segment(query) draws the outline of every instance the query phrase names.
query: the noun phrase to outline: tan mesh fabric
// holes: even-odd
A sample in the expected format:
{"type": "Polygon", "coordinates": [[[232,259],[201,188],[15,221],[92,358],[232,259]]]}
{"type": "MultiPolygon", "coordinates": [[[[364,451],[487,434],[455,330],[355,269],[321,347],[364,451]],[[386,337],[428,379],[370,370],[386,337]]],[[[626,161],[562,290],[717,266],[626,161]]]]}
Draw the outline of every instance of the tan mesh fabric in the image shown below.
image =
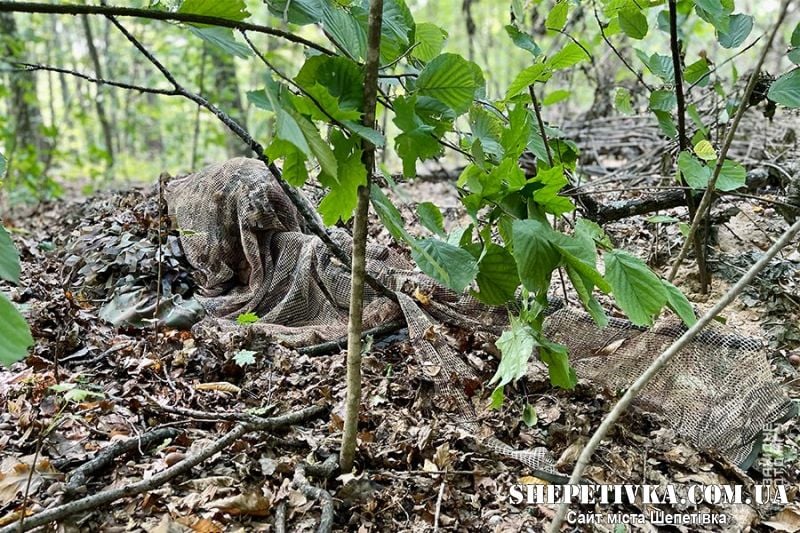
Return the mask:
{"type": "MultiPolygon", "coordinates": [[[[242,334],[254,343],[278,340],[292,347],[341,338],[346,332],[350,280],[349,267],[337,260],[317,237],[304,233],[303,220],[264,165],[258,161],[241,158],[214,166],[171,183],[166,196],[189,263],[196,269],[203,294],[199,299],[211,315],[203,324],[223,336],[242,334]],[[245,328],[236,325],[235,318],[246,311],[256,313],[261,320],[245,328]]],[[[661,415],[699,449],[714,449],[740,465],[751,455],[756,437],[767,425],[789,413],[790,401],[772,377],[765,355],[756,341],[728,333],[722,325],[707,329],[645,388],[638,405],[661,415]]],[[[508,309],[486,307],[468,295],[455,294],[414,269],[412,265],[386,247],[368,245],[367,271],[398,295],[399,305],[367,288],[364,323],[365,329],[404,316],[423,377],[436,383],[437,403],[453,412],[455,420],[491,450],[515,458],[537,471],[554,473],[554,461],[545,448],[519,451],[501,442],[480,425],[464,385],[480,378],[437,328],[438,323],[498,333],[508,322],[508,309]],[[428,298],[411,297],[422,291],[428,298]]],[[[669,319],[649,331],[633,327],[626,321],[612,319],[610,326],[600,331],[587,315],[571,308],[554,311],[545,322],[546,336],[569,347],[571,362],[580,376],[603,388],[624,389],[683,331],[681,325],[669,319]]],[[[351,237],[342,229],[332,229],[329,234],[345,250],[351,250],[351,237]]]]}

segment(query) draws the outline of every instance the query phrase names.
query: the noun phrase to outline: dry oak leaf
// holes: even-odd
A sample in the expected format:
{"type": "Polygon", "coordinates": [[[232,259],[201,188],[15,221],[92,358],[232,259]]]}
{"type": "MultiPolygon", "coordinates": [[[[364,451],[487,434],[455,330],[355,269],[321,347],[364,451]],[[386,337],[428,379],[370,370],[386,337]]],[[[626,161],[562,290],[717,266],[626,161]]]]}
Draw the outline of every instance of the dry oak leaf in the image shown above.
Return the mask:
{"type": "Polygon", "coordinates": [[[24,492],[30,478],[29,496],[36,493],[45,479],[59,478],[64,475],[54,468],[48,458],[41,458],[37,461],[35,470],[31,475],[31,466],[34,459],[34,455],[21,457],[8,456],[0,464],[0,504],[7,504],[14,500],[17,495],[24,492]]]}

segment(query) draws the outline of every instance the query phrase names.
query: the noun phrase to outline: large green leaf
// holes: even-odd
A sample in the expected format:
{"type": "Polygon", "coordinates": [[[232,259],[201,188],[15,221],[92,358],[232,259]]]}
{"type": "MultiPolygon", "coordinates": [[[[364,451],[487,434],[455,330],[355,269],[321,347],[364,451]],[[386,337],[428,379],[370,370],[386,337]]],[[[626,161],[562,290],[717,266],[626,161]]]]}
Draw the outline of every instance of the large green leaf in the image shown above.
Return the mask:
{"type": "Polygon", "coordinates": [[[501,246],[490,242],[486,244],[485,252],[479,262],[479,271],[476,279],[480,291],[473,295],[487,305],[500,305],[504,304],[513,298],[519,283],[519,278],[516,263],[510,252],[501,246]]]}
{"type": "Polygon", "coordinates": [[[545,65],[540,63],[526,68],[519,73],[511,83],[508,88],[504,99],[509,100],[524,90],[527,90],[528,87],[538,81],[543,81],[547,75],[545,72],[545,65]]]}
{"type": "Polygon", "coordinates": [[[399,211],[381,189],[377,186],[370,187],[371,202],[382,223],[393,237],[399,242],[412,242],[411,238],[405,229],[403,218],[399,211]]]}
{"type": "Polygon", "coordinates": [[[477,79],[474,68],[467,60],[456,54],[445,53],[430,61],[420,73],[417,79],[416,87],[420,95],[430,96],[444,103],[459,115],[466,112],[472,103],[477,90],[483,86],[482,79],[477,79]]]}
{"type": "Polygon", "coordinates": [[[795,69],[782,75],[776,80],[772,84],[768,92],[769,99],[784,106],[792,108],[796,108],[800,107],[800,69],[795,69]]]}
{"type": "Polygon", "coordinates": [[[246,4],[244,0],[184,0],[178,9],[178,13],[188,13],[237,21],[242,21],[250,16],[246,4]]]}
{"type": "Polygon", "coordinates": [[[328,36],[341,48],[346,51],[347,55],[357,60],[362,60],[366,56],[367,42],[366,28],[367,22],[367,13],[359,6],[346,7],[334,2],[326,3],[322,16],[323,28],[328,36]]]}
{"type": "Polygon", "coordinates": [[[559,0],[547,15],[546,22],[545,24],[547,29],[558,31],[563,29],[568,17],[569,4],[567,0],[559,0]]]}
{"type": "Polygon", "coordinates": [[[537,344],[532,328],[518,317],[512,317],[509,330],[504,331],[496,343],[497,348],[501,351],[501,361],[495,374],[488,384],[502,387],[526,375],[529,361],[537,344]]]}
{"type": "Polygon", "coordinates": [[[693,188],[698,189],[702,189],[706,187],[711,176],[711,169],[702,163],[688,151],[682,151],[678,157],[678,166],[684,181],[693,188]]]}
{"type": "Polygon", "coordinates": [[[553,230],[545,223],[535,219],[514,221],[512,227],[513,255],[516,261],[520,280],[527,289],[536,293],[545,293],[549,286],[552,272],[557,267],[560,260],[560,254],[551,243],[553,230]]]}
{"type": "Polygon", "coordinates": [[[625,34],[634,39],[641,40],[648,34],[648,22],[646,18],[638,8],[628,8],[619,12],[618,19],[620,27],[625,34]]]}
{"type": "Polygon", "coordinates": [[[340,146],[346,143],[342,142],[337,145],[336,153],[339,159],[337,169],[338,180],[330,179],[324,172],[319,175],[320,182],[331,189],[320,203],[318,208],[325,224],[331,226],[340,220],[345,222],[350,219],[358,201],[357,192],[359,187],[367,184],[367,177],[366,170],[361,161],[362,152],[358,149],[352,150],[348,147],[340,146]]]}
{"type": "Polygon", "coordinates": [[[188,25],[187,28],[194,34],[210,44],[217,47],[227,53],[245,59],[251,55],[251,51],[248,46],[237,41],[234,36],[233,31],[229,28],[209,26],[201,26],[188,25]]]}
{"type": "Polygon", "coordinates": [[[633,324],[645,326],[652,325],[654,316],[660,311],[667,302],[668,296],[666,289],[659,278],[639,259],[623,251],[614,250],[604,253],[605,271],[605,277],[611,286],[617,303],[623,310],[633,324]]]}
{"type": "MultiPolygon", "coordinates": [[[[384,0],[380,52],[382,65],[393,62],[406,53],[415,40],[415,23],[412,15],[404,0],[384,0]]],[[[363,5],[366,12],[368,2],[364,0],[363,5]]]]}
{"type": "Polygon", "coordinates": [[[531,35],[520,30],[515,25],[506,25],[505,29],[514,44],[521,49],[530,52],[535,57],[539,56],[542,52],[540,47],[536,43],[531,35]]]}
{"type": "Polygon", "coordinates": [[[439,155],[443,149],[437,140],[435,127],[424,122],[417,112],[417,96],[405,97],[401,96],[394,101],[394,123],[402,132],[395,137],[395,148],[403,163],[403,173],[407,176],[416,176],[416,161],[430,158],[439,155]]]}
{"type": "Polygon", "coordinates": [[[748,15],[740,14],[736,14],[729,17],[729,25],[726,31],[720,30],[717,33],[718,41],[722,47],[730,49],[738,47],[742,45],[752,31],[753,25],[753,17],[748,15]]]}
{"type": "Polygon", "coordinates": [[[20,270],[19,255],[9,235],[3,226],[0,224],[0,278],[15,283],[19,283],[20,270]]]}
{"type": "Polygon", "coordinates": [[[463,291],[475,278],[478,272],[478,266],[474,257],[466,250],[437,239],[421,239],[415,241],[412,246],[412,257],[421,270],[447,287],[457,292],[463,291]]]}
{"type": "Polygon", "coordinates": [[[472,135],[473,142],[479,141],[484,152],[497,160],[501,159],[504,154],[504,150],[500,143],[504,127],[500,118],[493,114],[482,106],[475,105],[470,109],[469,116],[469,124],[472,135]]]}
{"type": "Polygon", "coordinates": [[[443,29],[434,24],[425,22],[416,24],[415,41],[415,47],[411,53],[412,57],[424,62],[428,62],[440,54],[448,38],[448,33],[443,29]]]}
{"type": "Polygon", "coordinates": [[[747,176],[746,169],[740,164],[732,160],[726,159],[723,163],[716,184],[716,189],[722,191],[732,191],[745,185],[747,176]]]}
{"type": "Polygon", "coordinates": [[[539,357],[547,366],[551,383],[555,386],[566,389],[572,389],[577,383],[577,377],[575,371],[569,364],[569,359],[566,347],[548,340],[539,336],[539,357]]]}
{"type": "Polygon", "coordinates": [[[693,309],[690,303],[684,294],[679,289],[669,282],[663,279],[662,282],[667,291],[667,304],[683,321],[689,327],[693,325],[697,320],[693,309]]]}
{"type": "Polygon", "coordinates": [[[446,234],[444,226],[444,219],[442,213],[436,205],[430,202],[422,202],[417,205],[417,212],[421,224],[431,232],[441,237],[446,237],[446,234]]]}
{"type": "Polygon", "coordinates": [[[311,93],[318,85],[339,101],[340,106],[345,109],[359,110],[363,108],[363,72],[360,66],[352,60],[342,57],[336,57],[321,55],[308,57],[295,78],[295,83],[311,93]]]}
{"type": "MultiPolygon", "coordinates": [[[[269,11],[274,15],[291,23],[300,25],[313,24],[321,21],[324,14],[326,4],[325,0],[266,0],[269,11]]],[[[208,0],[217,3],[225,3],[218,0],[208,0]]]]}
{"type": "Polygon", "coordinates": [[[553,70],[561,70],[571,67],[580,62],[588,59],[589,57],[584,49],[574,42],[569,42],[564,48],[547,60],[546,65],[553,70]]]}
{"type": "Polygon", "coordinates": [[[26,357],[28,348],[34,343],[28,326],[25,320],[13,304],[2,294],[0,294],[0,364],[8,366],[26,357]]]}

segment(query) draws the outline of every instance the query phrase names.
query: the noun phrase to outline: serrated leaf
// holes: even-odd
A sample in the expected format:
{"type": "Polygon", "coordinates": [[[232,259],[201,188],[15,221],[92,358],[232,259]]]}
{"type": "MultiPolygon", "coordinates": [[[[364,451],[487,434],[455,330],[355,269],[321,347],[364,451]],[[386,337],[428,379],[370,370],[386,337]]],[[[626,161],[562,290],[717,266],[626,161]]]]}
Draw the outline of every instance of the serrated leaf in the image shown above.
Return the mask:
{"type": "Polygon", "coordinates": [[[618,19],[620,27],[625,34],[634,39],[639,40],[643,39],[648,34],[648,23],[647,19],[638,8],[627,8],[619,12],[618,19]]]}
{"type": "MultiPolygon", "coordinates": [[[[382,64],[392,63],[406,53],[415,40],[416,25],[412,14],[404,0],[384,0],[382,18],[380,52],[382,64]]],[[[363,28],[366,32],[366,23],[363,28]]],[[[359,20],[366,21],[363,17],[359,20]]]]}
{"type": "Polygon", "coordinates": [[[467,111],[472,103],[477,90],[484,84],[482,78],[477,80],[475,70],[469,61],[456,54],[445,53],[431,60],[420,73],[417,79],[416,88],[419,94],[433,97],[448,106],[459,115],[467,111]]]}
{"type": "Polygon", "coordinates": [[[474,142],[480,142],[483,151],[491,156],[496,160],[503,159],[504,151],[500,143],[504,128],[500,119],[482,107],[475,105],[470,109],[469,116],[469,124],[474,142]]]}
{"type": "Polygon", "coordinates": [[[800,69],[795,69],[782,75],[776,80],[772,84],[768,92],[768,98],[777,103],[790,108],[796,108],[800,107],[800,69]]]}
{"type": "Polygon", "coordinates": [[[512,41],[517,47],[530,53],[535,57],[539,56],[542,52],[540,47],[536,43],[531,35],[520,30],[515,25],[506,25],[505,29],[512,41]]]}
{"type": "Polygon", "coordinates": [[[666,90],[656,90],[651,92],[649,100],[649,108],[654,111],[660,111],[671,112],[677,104],[677,97],[674,92],[666,90]]]}
{"type": "Polygon", "coordinates": [[[536,64],[526,68],[518,74],[509,86],[505,96],[505,100],[509,100],[524,90],[526,90],[532,84],[538,81],[543,81],[545,69],[545,64],[536,64]]]}
{"type": "Polygon", "coordinates": [[[660,110],[653,110],[652,112],[656,117],[660,128],[665,135],[670,138],[674,138],[678,135],[677,128],[672,118],[671,113],[660,110]]]}
{"type": "Polygon", "coordinates": [[[243,367],[249,364],[255,364],[255,356],[257,353],[256,351],[246,350],[243,349],[236,352],[233,358],[234,361],[238,366],[243,367]]]}
{"type": "Polygon", "coordinates": [[[15,283],[19,283],[20,269],[20,263],[18,253],[9,234],[1,224],[0,227],[0,278],[15,283]]]}
{"type": "Polygon", "coordinates": [[[605,277],[611,286],[617,303],[623,310],[630,321],[636,325],[645,326],[652,325],[654,316],[661,310],[667,301],[668,296],[667,291],[659,278],[639,259],[623,251],[615,250],[604,253],[605,271],[605,277]]]}
{"type": "Polygon", "coordinates": [[[624,115],[634,115],[634,110],[632,104],[632,96],[629,90],[625,88],[617,88],[615,92],[614,101],[614,106],[618,111],[624,115]]]}
{"type": "Polygon", "coordinates": [[[573,388],[577,383],[577,377],[575,371],[569,364],[569,359],[566,347],[543,338],[539,338],[539,357],[547,366],[550,379],[552,385],[568,390],[573,388]]]}
{"type": "Polygon", "coordinates": [[[527,220],[517,220],[513,222],[512,229],[513,255],[516,261],[520,280],[527,289],[536,293],[545,293],[550,285],[550,278],[553,270],[557,267],[560,260],[560,255],[550,242],[553,230],[543,222],[532,219],[527,220]]]}
{"type": "Polygon", "coordinates": [[[753,17],[745,14],[737,14],[729,16],[728,28],[724,30],[718,29],[717,34],[718,41],[723,48],[731,49],[736,48],[742,45],[752,31],[753,25],[753,17]]]}
{"type": "Polygon", "coordinates": [[[227,0],[223,1],[215,0],[184,0],[181,4],[177,12],[180,13],[188,13],[236,21],[242,21],[248,18],[250,14],[247,10],[246,4],[244,0],[227,0]]]}
{"type": "Polygon", "coordinates": [[[413,242],[411,251],[412,257],[421,270],[447,287],[457,292],[462,292],[475,278],[478,272],[478,266],[474,257],[465,250],[437,239],[420,239],[413,242]]]}
{"type": "Polygon", "coordinates": [[[693,149],[694,153],[701,159],[707,161],[712,161],[716,159],[717,155],[716,151],[710,141],[703,139],[696,144],[693,149]]]}
{"type": "Polygon", "coordinates": [[[690,303],[684,294],[676,287],[671,283],[665,280],[661,280],[667,292],[667,304],[683,321],[690,328],[697,320],[693,309],[690,303]]]}
{"type": "Polygon", "coordinates": [[[687,66],[684,73],[684,78],[688,83],[693,84],[702,79],[705,79],[698,85],[704,86],[708,84],[708,77],[704,78],[710,71],[709,70],[707,59],[702,58],[687,66]]]}
{"type": "Polygon", "coordinates": [[[371,202],[382,223],[397,242],[412,242],[411,238],[405,229],[403,220],[399,211],[380,188],[377,185],[370,188],[370,194],[371,202]]]}
{"type": "Polygon", "coordinates": [[[546,65],[554,71],[565,69],[573,66],[589,58],[584,49],[574,42],[569,42],[565,47],[546,61],[546,65]]]}
{"type": "Polygon", "coordinates": [[[334,180],[329,178],[323,171],[319,177],[321,183],[330,189],[318,206],[318,210],[325,224],[331,226],[335,224],[340,220],[345,222],[350,219],[358,201],[358,188],[367,184],[367,172],[361,161],[361,150],[356,150],[345,157],[341,157],[345,153],[341,148],[338,152],[340,159],[338,163],[338,179],[334,180]]]}
{"type": "Polygon", "coordinates": [[[403,163],[403,173],[407,176],[414,176],[416,172],[416,161],[434,157],[440,153],[442,149],[437,140],[435,127],[424,122],[417,112],[417,96],[399,97],[394,100],[394,124],[403,132],[395,137],[395,148],[403,163]]]}
{"type": "Polygon", "coordinates": [[[223,27],[186,25],[186,27],[194,34],[210,44],[217,47],[227,53],[246,60],[251,55],[251,51],[249,47],[243,43],[238,42],[235,38],[232,29],[223,27]]]}
{"type": "Polygon", "coordinates": [[[489,305],[503,305],[513,298],[519,285],[519,279],[516,262],[510,252],[499,245],[489,242],[486,246],[485,252],[479,263],[479,271],[476,279],[478,284],[479,292],[472,294],[479,300],[489,305]]]}
{"type": "Polygon", "coordinates": [[[745,185],[747,177],[746,169],[740,164],[732,160],[726,159],[723,164],[716,182],[716,189],[722,191],[733,191],[745,185]]]}
{"type": "Polygon", "coordinates": [[[495,384],[500,388],[526,375],[529,360],[537,343],[531,327],[517,317],[512,317],[509,330],[504,331],[495,343],[501,354],[501,360],[496,372],[489,382],[490,386],[495,384]]]}
{"type": "Polygon", "coordinates": [[[0,294],[0,364],[8,367],[14,363],[23,359],[27,356],[28,348],[33,345],[33,340],[27,323],[14,305],[2,294],[0,294]]]}
{"type": "Polygon", "coordinates": [[[430,202],[422,202],[417,205],[417,212],[421,224],[431,232],[441,237],[446,237],[446,234],[444,226],[444,219],[442,213],[436,205],[430,202]]]}
{"type": "Polygon", "coordinates": [[[563,29],[568,17],[569,3],[565,0],[559,0],[550,11],[546,19],[546,28],[558,31],[563,29]]]}
{"type": "Polygon", "coordinates": [[[704,189],[707,185],[712,173],[711,169],[705,165],[703,165],[700,161],[687,151],[683,151],[678,157],[678,167],[685,182],[694,189],[704,189]]]}
{"type": "Polygon", "coordinates": [[[443,29],[431,23],[425,22],[416,24],[416,34],[415,32],[416,45],[411,53],[412,57],[424,62],[428,62],[440,54],[448,38],[448,33],[443,29]]]}

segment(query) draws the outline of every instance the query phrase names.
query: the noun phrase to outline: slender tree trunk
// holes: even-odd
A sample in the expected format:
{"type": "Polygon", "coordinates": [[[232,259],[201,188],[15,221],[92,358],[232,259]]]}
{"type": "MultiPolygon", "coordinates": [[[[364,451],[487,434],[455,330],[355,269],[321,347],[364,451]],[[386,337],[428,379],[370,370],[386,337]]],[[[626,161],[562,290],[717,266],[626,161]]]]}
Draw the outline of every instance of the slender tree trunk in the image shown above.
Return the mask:
{"type": "MultiPolygon", "coordinates": [[[[246,128],[246,114],[237,79],[235,60],[231,55],[213,46],[209,46],[208,52],[210,63],[213,67],[214,99],[219,107],[226,110],[229,116],[239,124],[246,128]]],[[[230,157],[251,155],[251,150],[243,144],[237,135],[226,129],[226,150],[230,157]]]]}
{"type": "MultiPolygon", "coordinates": [[[[200,121],[202,108],[198,105],[196,110],[193,135],[190,169],[196,169],[200,132],[200,121]]],[[[205,71],[207,51],[207,46],[205,42],[203,42],[200,63],[200,69],[198,83],[198,90],[200,94],[203,94],[205,89],[205,71]]]]}
{"type": "MultiPolygon", "coordinates": [[[[112,167],[114,163],[114,145],[113,141],[114,137],[111,124],[108,118],[104,104],[105,96],[105,92],[99,85],[96,90],[95,99],[95,107],[101,127],[105,148],[108,155],[108,168],[112,167]]],[[[81,20],[83,27],[91,60],[95,71],[95,76],[100,79],[104,79],[103,72],[98,52],[95,45],[90,22],[87,15],[81,15],[81,20]]]]}
{"type": "MultiPolygon", "coordinates": [[[[375,146],[367,140],[362,140],[363,151],[362,160],[367,172],[367,184],[358,188],[358,201],[354,220],[350,301],[348,331],[347,377],[347,392],[344,425],[340,458],[340,470],[346,473],[352,471],[355,454],[357,431],[361,394],[361,366],[363,301],[366,260],[365,256],[371,179],[375,168],[375,146]]],[[[375,127],[380,42],[383,8],[383,0],[371,0],[368,21],[368,44],[364,86],[364,105],[363,124],[371,129],[375,127]]]]}

